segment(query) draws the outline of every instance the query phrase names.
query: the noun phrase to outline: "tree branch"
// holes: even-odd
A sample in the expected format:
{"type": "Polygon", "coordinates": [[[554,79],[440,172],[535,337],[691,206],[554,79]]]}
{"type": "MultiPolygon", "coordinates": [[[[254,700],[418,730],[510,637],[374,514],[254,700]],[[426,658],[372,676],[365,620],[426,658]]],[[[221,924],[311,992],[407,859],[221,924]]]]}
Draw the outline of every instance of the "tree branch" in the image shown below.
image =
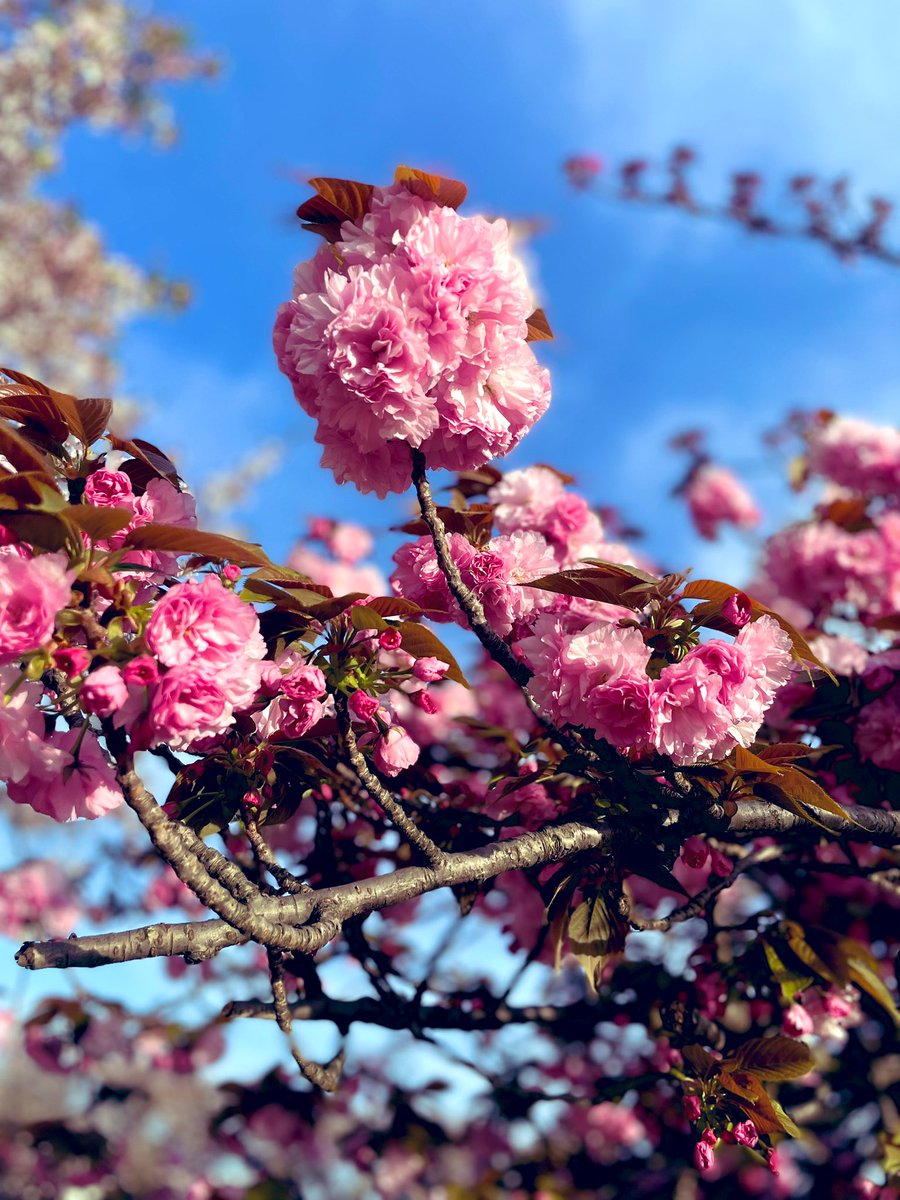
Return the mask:
{"type": "Polygon", "coordinates": [[[400,804],[380,782],[370,769],[357,743],[352,727],[345,697],[338,693],[335,697],[335,708],[340,732],[347,756],[357,775],[371,796],[385,811],[393,823],[413,846],[417,848],[433,867],[439,867],[445,856],[443,852],[415,823],[400,804]]]}
{"type": "MultiPolygon", "coordinates": [[[[614,837],[606,825],[573,821],[465,852],[447,853],[439,867],[409,867],[381,876],[298,895],[257,898],[246,907],[250,915],[286,925],[302,945],[284,947],[312,953],[338,934],[342,922],[454,884],[481,883],[504,872],[557,862],[584,851],[609,849],[614,837]],[[318,911],[321,918],[315,925],[305,925],[318,911]]],[[[17,964],[29,969],[92,967],[150,957],[181,955],[194,962],[210,958],[226,947],[241,944],[251,939],[224,921],[208,920],[177,925],[159,924],[133,930],[55,941],[26,943],[16,955],[17,964]]],[[[815,838],[823,836],[820,827],[773,804],[756,800],[741,802],[732,818],[709,832],[756,836],[800,833],[815,838]]],[[[822,825],[855,841],[891,846],[900,845],[900,813],[848,805],[845,819],[819,809],[815,815],[822,825]]]]}
{"type": "Polygon", "coordinates": [[[411,447],[412,465],[412,479],[417,495],[422,516],[431,534],[438,562],[450,590],[466,617],[471,628],[491,656],[519,686],[525,687],[532,673],[526,665],[515,658],[509,646],[488,624],[481,602],[463,581],[458,567],[450,552],[445,527],[437,511],[427,477],[425,456],[420,450],[411,447]]]}
{"type": "MultiPolygon", "coordinates": [[[[289,1006],[292,1020],[329,1021],[345,1034],[354,1023],[374,1024],[389,1029],[420,1029],[478,1031],[491,1031],[515,1024],[533,1023],[549,1029],[559,1027],[565,1029],[567,1038],[574,1038],[578,1031],[589,1031],[620,1007],[613,1005],[609,1013],[603,1003],[580,1001],[562,1006],[540,1004],[514,1007],[502,1002],[493,1005],[484,1000],[465,1008],[454,1005],[423,1005],[415,1002],[387,1003],[381,998],[371,997],[343,1000],[324,996],[289,1006]]],[[[276,1020],[274,1005],[264,1000],[231,1001],[221,1012],[224,1020],[250,1018],[276,1020]]]]}

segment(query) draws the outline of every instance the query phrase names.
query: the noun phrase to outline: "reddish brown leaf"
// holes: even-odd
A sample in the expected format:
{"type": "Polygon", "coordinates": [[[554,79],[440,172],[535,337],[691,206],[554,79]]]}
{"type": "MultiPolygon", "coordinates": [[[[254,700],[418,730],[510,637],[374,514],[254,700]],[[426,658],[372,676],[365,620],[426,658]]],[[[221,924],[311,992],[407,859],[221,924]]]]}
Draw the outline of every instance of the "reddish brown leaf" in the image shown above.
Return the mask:
{"type": "Polygon", "coordinates": [[[132,548],[171,552],[178,555],[185,554],[199,555],[212,561],[225,561],[244,566],[270,566],[269,558],[259,546],[218,534],[163,524],[151,523],[132,530],[128,535],[125,545],[132,548]]]}
{"type": "Polygon", "coordinates": [[[330,241],[339,241],[341,224],[346,220],[358,223],[368,210],[374,189],[373,185],[329,177],[315,177],[308,181],[316,190],[317,194],[299,206],[296,213],[307,229],[319,233],[330,241]]]}
{"type": "Polygon", "coordinates": [[[699,1079],[707,1079],[719,1065],[718,1060],[698,1044],[691,1044],[682,1047],[682,1054],[685,1061],[691,1069],[692,1074],[699,1079]]]}
{"type": "Polygon", "coordinates": [[[414,622],[403,622],[398,627],[402,641],[402,649],[416,658],[435,657],[449,665],[449,669],[445,677],[461,684],[466,688],[470,686],[454,656],[433,632],[425,626],[414,622]]]}
{"type": "Polygon", "coordinates": [[[395,182],[405,183],[409,190],[425,199],[434,200],[442,205],[456,209],[463,203],[467,194],[467,187],[462,182],[401,165],[395,171],[395,182]]]}
{"type": "Polygon", "coordinates": [[[92,398],[81,398],[75,401],[78,424],[73,430],[85,446],[89,447],[106,432],[113,407],[111,400],[104,398],[92,398]]]}
{"type": "Polygon", "coordinates": [[[733,752],[732,758],[735,770],[742,774],[780,774],[781,768],[767,761],[741,746],[737,746],[733,752]]]}
{"type": "MultiPolygon", "coordinates": [[[[700,599],[706,602],[695,606],[691,613],[692,618],[699,624],[712,624],[711,618],[719,618],[723,603],[741,589],[720,581],[702,579],[688,582],[684,587],[682,594],[685,599],[700,599]]],[[[784,618],[752,597],[747,596],[754,619],[766,614],[776,620],[791,640],[793,655],[796,660],[817,666],[834,681],[834,674],[814,653],[802,635],[784,618]]]]}
{"type": "Polygon", "coordinates": [[[396,597],[377,597],[367,601],[367,606],[379,615],[385,617],[405,616],[410,617],[421,615],[422,610],[420,606],[409,600],[396,597]]]}
{"type": "MultiPolygon", "coordinates": [[[[178,485],[179,477],[175,466],[165,453],[151,443],[139,438],[124,439],[110,433],[109,440],[113,448],[130,454],[152,472],[150,477],[158,476],[166,479],[174,485],[178,485]]],[[[136,476],[131,463],[125,462],[120,469],[129,475],[133,480],[136,476]]]]}
{"type": "Polygon", "coordinates": [[[53,476],[48,460],[6,421],[0,421],[0,454],[4,455],[13,467],[20,471],[37,473],[52,482],[53,476]]]}
{"type": "Polygon", "coordinates": [[[543,308],[536,308],[527,319],[526,325],[527,331],[526,342],[553,340],[554,336],[543,308]]]}
{"type": "Polygon", "coordinates": [[[814,1063],[810,1050],[805,1044],[793,1038],[777,1035],[772,1037],[751,1039],[741,1044],[726,1062],[725,1066],[734,1066],[743,1071],[749,1071],[762,1080],[776,1081],[800,1078],[812,1070],[814,1063]]]}
{"type": "Polygon", "coordinates": [[[60,510],[59,514],[95,541],[108,538],[128,525],[133,515],[131,509],[116,506],[104,507],[96,507],[86,504],[69,505],[60,510]]]}

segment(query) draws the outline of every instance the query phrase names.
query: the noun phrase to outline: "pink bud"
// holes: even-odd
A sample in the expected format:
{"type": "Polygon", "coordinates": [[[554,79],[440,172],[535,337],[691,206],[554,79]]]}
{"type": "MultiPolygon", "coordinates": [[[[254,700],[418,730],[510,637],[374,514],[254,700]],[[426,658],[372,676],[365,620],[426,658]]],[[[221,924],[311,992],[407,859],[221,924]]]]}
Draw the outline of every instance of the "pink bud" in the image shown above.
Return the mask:
{"type": "Polygon", "coordinates": [[[348,707],[351,713],[359,719],[366,722],[370,722],[379,708],[379,702],[373,697],[360,689],[352,693],[348,701],[348,707]]]}
{"type": "Polygon", "coordinates": [[[85,711],[102,718],[108,717],[122,707],[128,699],[127,685],[120,669],[112,664],[101,666],[86,678],[79,691],[79,699],[85,711]]]}
{"type": "Polygon", "coordinates": [[[773,1148],[768,1152],[767,1163],[769,1169],[773,1175],[779,1176],[780,1160],[777,1153],[773,1148]]]}
{"type": "Polygon", "coordinates": [[[243,795],[241,803],[246,808],[252,810],[258,810],[261,804],[262,798],[259,792],[255,790],[249,790],[243,795]]]}
{"type": "Polygon", "coordinates": [[[448,664],[435,657],[424,657],[416,660],[413,666],[413,675],[418,679],[427,683],[438,681],[443,678],[449,668],[448,664]]]}
{"type": "Polygon", "coordinates": [[[739,628],[749,623],[752,617],[752,608],[750,600],[744,592],[735,592],[725,600],[722,606],[722,614],[724,618],[739,628]]]}
{"type": "Polygon", "coordinates": [[[123,678],[129,686],[142,687],[148,687],[157,681],[159,674],[158,666],[155,660],[148,655],[141,655],[126,663],[122,669],[123,678]]]}
{"type": "Polygon", "coordinates": [[[787,1008],[783,1015],[782,1027],[785,1034],[789,1036],[798,1038],[812,1033],[814,1028],[813,1018],[801,1004],[794,1003],[787,1008]]]}
{"type": "Polygon", "coordinates": [[[731,859],[721,851],[714,849],[710,851],[710,868],[711,874],[724,878],[732,874],[733,865],[731,859]]]}
{"type": "Polygon", "coordinates": [[[402,643],[402,637],[399,631],[395,629],[387,629],[380,634],[378,639],[380,648],[387,651],[393,651],[399,649],[402,643]]]}
{"type": "Polygon", "coordinates": [[[373,751],[373,760],[377,768],[386,775],[394,776],[415,763],[419,757],[420,749],[417,743],[413,740],[402,726],[392,724],[383,735],[376,740],[373,751]]]}
{"type": "Polygon", "coordinates": [[[438,706],[434,699],[427,691],[423,689],[415,693],[410,696],[411,701],[424,712],[429,715],[432,715],[438,711],[438,706]]]}
{"type": "Polygon", "coordinates": [[[91,661],[91,654],[87,649],[77,646],[59,648],[53,655],[53,661],[60,671],[70,679],[84,673],[91,661]]]}
{"type": "Polygon", "coordinates": [[[696,1121],[700,1118],[701,1112],[701,1102],[699,1097],[695,1095],[690,1095],[683,1098],[683,1108],[684,1116],[690,1121],[696,1121]]]}
{"type": "Polygon", "coordinates": [[[758,1132],[752,1120],[746,1120],[735,1125],[733,1131],[734,1140],[739,1144],[752,1149],[758,1142],[758,1132]]]}
{"type": "Polygon", "coordinates": [[[701,1136],[701,1140],[710,1146],[714,1146],[718,1140],[718,1136],[711,1128],[707,1127],[703,1132],[701,1136]]]}
{"type": "Polygon", "coordinates": [[[705,840],[696,835],[686,840],[682,848],[681,857],[685,865],[693,869],[703,869],[709,857],[710,851],[709,847],[705,840]]]}
{"type": "Polygon", "coordinates": [[[850,1016],[853,1011],[853,1006],[842,996],[836,993],[830,992],[823,998],[823,1006],[827,1015],[838,1020],[843,1020],[850,1016]]]}
{"type": "Polygon", "coordinates": [[[700,1141],[695,1145],[693,1157],[695,1165],[699,1171],[703,1172],[711,1169],[714,1164],[714,1152],[712,1146],[705,1141],[700,1141]]]}
{"type": "Polygon", "coordinates": [[[226,580],[232,582],[236,582],[240,577],[242,569],[236,564],[226,564],[223,568],[222,572],[226,580]]]}

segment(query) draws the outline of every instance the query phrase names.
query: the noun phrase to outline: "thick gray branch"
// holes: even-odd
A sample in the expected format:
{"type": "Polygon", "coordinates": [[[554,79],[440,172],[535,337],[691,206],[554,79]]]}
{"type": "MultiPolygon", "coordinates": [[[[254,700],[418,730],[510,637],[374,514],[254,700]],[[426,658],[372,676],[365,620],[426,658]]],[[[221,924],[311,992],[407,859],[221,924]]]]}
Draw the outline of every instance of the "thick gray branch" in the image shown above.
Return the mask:
{"type": "MultiPolygon", "coordinates": [[[[609,848],[613,835],[603,826],[572,822],[469,851],[447,854],[439,867],[407,867],[386,875],[296,896],[260,897],[246,906],[251,916],[293,927],[295,935],[306,935],[303,950],[312,951],[337,934],[342,922],[453,884],[480,883],[504,872],[562,860],[582,851],[609,848]],[[317,912],[327,913],[329,919],[301,929],[317,912]]],[[[211,920],[173,925],[160,924],[136,930],[40,943],[26,943],[15,957],[19,965],[30,969],[77,966],[99,966],[122,961],[168,955],[182,955],[194,961],[212,957],[227,946],[241,944],[249,939],[222,920],[211,920]]],[[[714,832],[747,835],[802,834],[817,840],[823,831],[799,816],[764,801],[742,801],[735,815],[714,832]]],[[[847,807],[845,818],[819,810],[816,817],[831,831],[854,840],[889,846],[900,845],[900,813],[860,807],[847,807]]]]}

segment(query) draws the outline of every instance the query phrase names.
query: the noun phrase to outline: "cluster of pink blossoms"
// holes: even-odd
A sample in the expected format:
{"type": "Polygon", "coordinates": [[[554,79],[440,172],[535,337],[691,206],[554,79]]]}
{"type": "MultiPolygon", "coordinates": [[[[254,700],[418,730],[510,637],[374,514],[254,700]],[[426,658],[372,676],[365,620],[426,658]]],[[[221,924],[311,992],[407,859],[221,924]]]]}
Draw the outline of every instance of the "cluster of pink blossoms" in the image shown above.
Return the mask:
{"type": "Polygon", "coordinates": [[[357,591],[374,596],[383,595],[388,586],[381,571],[373,563],[362,561],[371,555],[373,548],[373,538],[366,529],[354,524],[316,516],[310,521],[306,536],[293,547],[286,561],[289,567],[307,575],[317,583],[329,587],[338,597],[357,591]],[[324,544],[327,556],[312,548],[310,542],[324,544]]]}
{"type": "Polygon", "coordinates": [[[494,522],[501,534],[511,535],[526,531],[538,533],[547,541],[556,560],[557,568],[573,567],[580,559],[595,558],[617,563],[636,563],[635,554],[625,544],[608,541],[602,520],[581,496],[567,488],[562,477],[550,468],[534,466],[509,472],[487,492],[487,499],[494,507],[494,522]]]}
{"type": "Polygon", "coordinates": [[[339,479],[380,495],[407,489],[410,477],[410,446],[423,450],[429,466],[467,471],[511,450],[545,411],[549,402],[549,378],[526,343],[526,323],[534,305],[522,268],[512,253],[506,222],[461,216],[452,208],[415,194],[402,183],[374,191],[368,210],[358,224],[343,222],[338,244],[325,246],[295,273],[293,299],[279,309],[273,339],[280,369],[288,376],[303,410],[318,421],[316,439],[324,448],[322,462],[339,479]]]}
{"type": "Polygon", "coordinates": [[[821,620],[833,611],[845,616],[854,616],[866,625],[900,610],[900,511],[887,510],[874,517],[870,527],[858,530],[845,528],[829,520],[821,520],[789,527],[772,536],[767,543],[762,564],[763,578],[777,594],[806,608],[808,621],[821,620]]]}
{"type": "Polygon", "coordinates": [[[736,476],[726,468],[710,462],[702,462],[691,473],[683,489],[693,523],[702,537],[711,540],[716,539],[721,525],[731,524],[744,529],[754,528],[760,522],[760,512],[749,492],[736,476]]]}
{"type": "MultiPolygon", "coordinates": [[[[541,533],[519,531],[494,538],[480,549],[460,534],[449,534],[448,541],[450,551],[464,582],[481,601],[489,624],[498,634],[506,635],[541,608],[553,606],[558,599],[553,594],[519,586],[557,569],[553,550],[541,533]]],[[[393,555],[397,567],[390,578],[396,594],[419,604],[433,621],[453,621],[467,628],[467,619],[451,595],[430,538],[422,537],[415,542],[405,544],[393,555]]]]}
{"type": "Polygon", "coordinates": [[[811,474],[821,476],[844,488],[869,498],[886,497],[895,505],[900,497],[900,429],[876,426],[857,417],[834,417],[826,422],[815,426],[807,438],[807,468],[811,474]]]}
{"type": "Polygon", "coordinates": [[[655,679],[646,672],[652,653],[638,630],[600,621],[585,625],[565,616],[543,616],[535,620],[533,634],[520,643],[520,648],[535,674],[529,686],[539,704],[558,723],[587,727],[619,749],[637,753],[651,748],[680,765],[721,759],[737,745],[749,748],[778,689],[791,675],[791,646],[789,637],[772,617],[764,616],[742,628],[733,642],[715,639],[690,649],[680,660],[664,667],[655,679]]]}
{"type": "Polygon", "coordinates": [[[133,659],[121,673],[123,693],[102,715],[112,715],[115,724],[129,729],[134,747],[146,748],[164,744],[175,750],[187,750],[195,743],[224,734],[232,726],[235,712],[249,707],[257,695],[266,648],[259,630],[259,619],[254,609],[225,587],[217,575],[207,575],[199,582],[190,581],[174,585],[156,605],[144,636],[152,655],[133,659]]]}

